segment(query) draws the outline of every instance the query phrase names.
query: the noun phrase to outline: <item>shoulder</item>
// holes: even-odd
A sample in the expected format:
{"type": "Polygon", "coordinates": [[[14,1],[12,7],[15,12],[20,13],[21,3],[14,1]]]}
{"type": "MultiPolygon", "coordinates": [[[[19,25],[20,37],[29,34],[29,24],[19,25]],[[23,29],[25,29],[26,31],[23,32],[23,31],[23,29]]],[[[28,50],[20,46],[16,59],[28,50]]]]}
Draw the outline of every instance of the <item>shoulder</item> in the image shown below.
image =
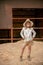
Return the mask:
{"type": "Polygon", "coordinates": [[[30,29],[33,30],[33,28],[30,29]]]}
{"type": "Polygon", "coordinates": [[[24,30],[25,30],[25,27],[21,28],[24,30]]]}

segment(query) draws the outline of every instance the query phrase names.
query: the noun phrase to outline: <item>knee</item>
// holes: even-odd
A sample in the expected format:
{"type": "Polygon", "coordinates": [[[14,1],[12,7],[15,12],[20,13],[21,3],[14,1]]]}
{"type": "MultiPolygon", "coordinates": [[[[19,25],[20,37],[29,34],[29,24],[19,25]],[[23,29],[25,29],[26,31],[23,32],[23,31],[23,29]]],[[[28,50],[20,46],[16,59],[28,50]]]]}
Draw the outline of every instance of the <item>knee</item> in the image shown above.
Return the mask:
{"type": "Polygon", "coordinates": [[[25,45],[22,49],[24,50],[26,46],[25,45]]]}
{"type": "Polygon", "coordinates": [[[31,50],[31,46],[27,47],[30,49],[28,50],[31,50]]]}

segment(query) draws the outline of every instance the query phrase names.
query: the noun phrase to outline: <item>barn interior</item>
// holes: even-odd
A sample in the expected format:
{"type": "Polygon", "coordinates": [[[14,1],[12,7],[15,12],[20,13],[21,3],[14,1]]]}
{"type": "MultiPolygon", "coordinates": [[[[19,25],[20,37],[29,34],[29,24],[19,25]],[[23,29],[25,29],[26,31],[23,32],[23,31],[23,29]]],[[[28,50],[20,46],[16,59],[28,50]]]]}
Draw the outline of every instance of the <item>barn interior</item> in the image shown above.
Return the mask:
{"type": "Polygon", "coordinates": [[[0,0],[0,65],[43,65],[43,0],[0,0]],[[25,44],[23,40],[20,35],[20,32],[23,26],[24,21],[27,19],[28,18],[33,21],[34,24],[33,27],[37,34],[36,35],[35,40],[34,38],[32,48],[31,57],[32,57],[31,61],[28,61],[27,58],[28,51],[27,48],[25,50],[23,59],[24,59],[22,63],[20,60],[20,55],[22,48],[24,45],[25,44]]]}

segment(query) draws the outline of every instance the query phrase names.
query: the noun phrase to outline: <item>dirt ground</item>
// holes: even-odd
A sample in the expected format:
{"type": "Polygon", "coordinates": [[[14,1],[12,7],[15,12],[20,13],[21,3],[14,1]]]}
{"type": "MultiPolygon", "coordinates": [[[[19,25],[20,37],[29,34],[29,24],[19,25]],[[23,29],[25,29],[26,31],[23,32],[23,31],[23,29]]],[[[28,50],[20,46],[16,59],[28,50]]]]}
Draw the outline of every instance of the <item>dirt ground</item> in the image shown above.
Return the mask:
{"type": "Polygon", "coordinates": [[[43,65],[43,42],[41,41],[33,41],[32,49],[31,56],[31,60],[30,62],[27,58],[28,54],[28,50],[27,46],[24,52],[23,59],[24,59],[21,63],[20,59],[20,56],[22,48],[25,44],[22,39],[21,41],[19,41],[15,43],[8,43],[0,44],[0,65],[43,65]]]}

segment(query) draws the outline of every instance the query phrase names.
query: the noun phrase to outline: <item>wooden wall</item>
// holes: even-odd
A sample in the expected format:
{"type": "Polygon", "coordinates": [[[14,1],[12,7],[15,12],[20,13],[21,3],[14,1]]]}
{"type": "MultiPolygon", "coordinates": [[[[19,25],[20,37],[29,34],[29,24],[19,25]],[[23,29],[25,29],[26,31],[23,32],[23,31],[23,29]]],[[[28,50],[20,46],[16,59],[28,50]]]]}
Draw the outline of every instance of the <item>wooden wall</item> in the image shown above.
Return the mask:
{"type": "Polygon", "coordinates": [[[43,8],[43,1],[41,0],[2,0],[4,1],[0,0],[0,28],[11,28],[12,26],[12,18],[11,20],[12,16],[12,8],[43,8]]]}

